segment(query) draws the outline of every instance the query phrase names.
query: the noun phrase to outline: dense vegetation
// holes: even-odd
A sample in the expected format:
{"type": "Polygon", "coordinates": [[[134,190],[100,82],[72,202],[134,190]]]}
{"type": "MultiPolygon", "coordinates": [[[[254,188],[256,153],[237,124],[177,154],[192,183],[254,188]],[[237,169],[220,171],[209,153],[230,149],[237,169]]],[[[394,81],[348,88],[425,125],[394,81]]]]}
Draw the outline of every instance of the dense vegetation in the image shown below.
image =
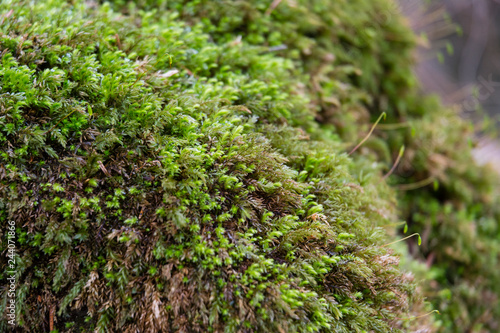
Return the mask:
{"type": "MultiPolygon", "coordinates": [[[[496,176],[473,164],[464,134],[472,130],[451,110],[444,110],[435,99],[421,97],[411,69],[414,38],[389,1],[282,1],[214,1],[121,3],[106,4],[56,1],[18,2],[2,1],[0,8],[0,219],[2,227],[15,220],[17,229],[18,331],[37,331],[188,332],[377,332],[422,330],[463,331],[494,331],[498,321],[499,212],[496,176]],[[432,265],[428,273],[406,255],[404,268],[388,244],[402,237],[395,232],[407,220],[410,231],[423,233],[422,248],[410,242],[410,253],[432,265]],[[384,110],[388,118],[359,149],[349,155],[384,110]],[[403,145],[407,148],[398,170],[386,181],[382,176],[392,165],[403,145]],[[433,322],[431,316],[416,318],[427,309],[444,313],[433,322]],[[423,282],[421,291],[407,270],[411,268],[423,282]],[[422,297],[429,296],[434,305],[423,305],[422,297]]],[[[5,228],[0,229],[0,252],[6,252],[5,228]]],[[[3,314],[6,306],[5,289],[1,290],[3,314]]],[[[0,321],[0,330],[7,330],[7,321],[0,321]]]]}

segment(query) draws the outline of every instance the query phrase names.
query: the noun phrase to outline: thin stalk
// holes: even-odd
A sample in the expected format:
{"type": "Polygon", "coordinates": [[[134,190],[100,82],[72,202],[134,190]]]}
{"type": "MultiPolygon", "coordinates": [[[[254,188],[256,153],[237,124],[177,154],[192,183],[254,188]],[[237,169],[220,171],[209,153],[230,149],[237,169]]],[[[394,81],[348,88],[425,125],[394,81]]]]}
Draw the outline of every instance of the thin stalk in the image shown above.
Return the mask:
{"type": "Polygon", "coordinates": [[[393,130],[397,129],[406,128],[410,126],[410,124],[405,122],[401,122],[403,123],[382,124],[379,124],[378,127],[381,130],[393,130]]]}
{"type": "Polygon", "coordinates": [[[76,109],[74,110],[60,120],[46,132],[43,134],[45,135],[49,133],[60,123],[65,119],[68,117],[77,110],[76,109]]]}
{"type": "Polygon", "coordinates": [[[395,226],[399,226],[407,223],[405,222],[398,222],[400,223],[385,224],[387,225],[378,226],[381,228],[391,227],[395,226]]]}
{"type": "Polygon", "coordinates": [[[386,244],[381,246],[382,248],[405,240],[410,238],[414,236],[418,236],[418,244],[420,247],[421,243],[421,237],[419,233],[415,233],[411,235],[399,240],[386,244]]]}
{"type": "Polygon", "coordinates": [[[424,317],[429,315],[433,313],[441,314],[440,313],[438,310],[434,310],[432,311],[431,311],[425,314],[417,316],[405,318],[396,318],[394,319],[403,320],[412,320],[424,317]]]}
{"type": "Polygon", "coordinates": [[[350,155],[356,151],[371,135],[373,132],[375,128],[382,118],[382,116],[385,120],[386,116],[386,114],[384,111],[379,117],[375,123],[373,125],[370,131],[366,137],[355,147],[354,147],[348,155],[350,155]]]}
{"type": "Polygon", "coordinates": [[[415,183],[409,184],[401,184],[396,187],[400,190],[401,190],[405,191],[417,189],[428,185],[434,182],[434,178],[433,177],[429,177],[429,178],[423,180],[415,183]]]}
{"type": "Polygon", "coordinates": [[[397,167],[404,153],[405,148],[404,144],[400,149],[399,154],[395,162],[390,170],[387,174],[382,177],[381,181],[383,181],[389,177],[394,171],[397,167]]]}

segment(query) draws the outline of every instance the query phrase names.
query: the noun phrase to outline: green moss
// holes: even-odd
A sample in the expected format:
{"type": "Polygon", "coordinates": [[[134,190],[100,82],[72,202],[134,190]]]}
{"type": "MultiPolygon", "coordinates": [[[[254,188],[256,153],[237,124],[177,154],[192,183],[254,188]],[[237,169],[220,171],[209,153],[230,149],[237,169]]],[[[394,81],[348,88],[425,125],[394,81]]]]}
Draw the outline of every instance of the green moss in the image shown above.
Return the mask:
{"type": "MultiPolygon", "coordinates": [[[[454,325],[495,325],[481,310],[497,301],[492,295],[488,304],[477,305],[483,294],[496,295],[494,288],[498,230],[493,181],[481,178],[483,171],[471,164],[460,136],[466,125],[431,99],[420,98],[410,66],[414,38],[388,1],[302,1],[282,3],[270,12],[269,1],[237,2],[212,1],[95,4],[54,0],[20,4],[4,1],[0,6],[0,42],[2,66],[0,70],[0,225],[15,221],[17,237],[17,323],[19,331],[49,331],[49,311],[56,309],[55,329],[67,332],[89,331],[314,332],[390,332],[437,327],[453,329],[454,325]],[[436,257],[430,276],[438,282],[439,295],[432,298],[444,315],[441,323],[429,324],[430,317],[412,319],[423,313],[422,294],[410,276],[398,264],[400,258],[384,245],[397,240],[398,209],[414,231],[423,233],[423,255],[436,257]],[[438,192],[431,189],[397,194],[380,178],[383,170],[404,143],[407,148],[403,166],[392,178],[394,185],[421,181],[431,177],[441,180],[438,192]],[[388,111],[388,122],[406,124],[395,130],[380,131],[350,158],[346,153],[359,142],[382,111],[388,111]],[[481,221],[476,234],[466,233],[476,220],[481,221]],[[460,252],[447,251],[458,238],[460,252]],[[403,171],[411,165],[412,173],[404,179],[403,171]],[[474,272],[463,269],[475,262],[474,272]],[[457,220],[461,227],[449,231],[457,220]],[[466,289],[476,283],[477,290],[466,289]]],[[[5,228],[1,228],[1,252],[7,248],[5,228]]],[[[9,274],[2,260],[1,279],[9,274]]],[[[7,321],[0,321],[0,330],[7,329],[7,321]]]]}
{"type": "MultiPolygon", "coordinates": [[[[291,61],[267,52],[265,48],[244,43],[212,43],[202,26],[188,27],[175,12],[134,11],[124,16],[113,12],[108,4],[93,8],[82,2],[71,5],[57,0],[30,4],[2,4],[1,134],[2,155],[0,204],[2,225],[15,221],[18,238],[17,259],[17,322],[19,329],[33,331],[48,330],[50,309],[57,310],[55,327],[61,331],[160,331],[283,331],[296,332],[333,331],[337,332],[398,330],[409,324],[396,319],[411,316],[410,304],[419,298],[412,280],[397,268],[398,257],[381,245],[387,242],[386,230],[380,227],[395,220],[393,192],[378,180],[378,170],[347,158],[342,141],[314,123],[308,94],[299,92],[303,75],[291,61]],[[316,135],[311,139],[303,129],[316,135]]],[[[2,250],[8,245],[2,236],[2,250]]],[[[8,274],[4,265],[2,279],[8,274]]]]}
{"type": "Polygon", "coordinates": [[[444,109],[434,98],[421,96],[415,77],[411,72],[412,54],[416,39],[400,17],[396,6],[390,1],[338,1],[317,0],[311,1],[280,2],[275,8],[267,1],[177,1],[165,3],[154,1],[138,2],[141,7],[161,5],[178,10],[183,18],[193,24],[202,24],[205,30],[210,31],[216,41],[225,42],[242,35],[243,42],[279,50],[273,54],[292,60],[308,79],[304,82],[311,98],[311,108],[315,110],[315,117],[325,128],[334,124],[333,132],[354,146],[383,111],[388,114],[387,125],[381,127],[358,154],[386,162],[389,168],[396,159],[401,146],[407,147],[404,158],[390,182],[401,190],[399,196],[400,216],[408,222],[410,232],[425,232],[424,245],[419,249],[412,243],[411,250],[415,257],[433,264],[434,273],[427,276],[438,283],[427,283],[429,297],[443,314],[441,321],[441,331],[485,330],[494,331],[498,329],[500,314],[498,279],[500,248],[498,244],[500,233],[498,225],[500,218],[498,187],[500,183],[497,175],[487,168],[477,166],[473,161],[468,137],[473,137],[472,128],[453,111],[444,109]],[[434,189],[432,184],[439,184],[438,189],[434,189]]]}

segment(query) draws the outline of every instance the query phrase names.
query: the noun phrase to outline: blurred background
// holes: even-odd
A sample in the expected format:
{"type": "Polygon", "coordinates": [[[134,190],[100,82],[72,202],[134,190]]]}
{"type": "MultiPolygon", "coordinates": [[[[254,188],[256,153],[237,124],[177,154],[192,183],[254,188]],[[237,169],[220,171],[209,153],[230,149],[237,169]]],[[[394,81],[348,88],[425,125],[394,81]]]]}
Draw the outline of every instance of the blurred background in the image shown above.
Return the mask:
{"type": "Polygon", "coordinates": [[[418,64],[415,70],[421,81],[425,93],[436,93],[440,95],[444,103],[455,107],[463,116],[476,124],[479,143],[475,150],[475,157],[479,164],[491,163],[500,172],[500,84],[500,0],[399,0],[402,12],[408,17],[409,23],[421,38],[418,56],[418,64]]]}

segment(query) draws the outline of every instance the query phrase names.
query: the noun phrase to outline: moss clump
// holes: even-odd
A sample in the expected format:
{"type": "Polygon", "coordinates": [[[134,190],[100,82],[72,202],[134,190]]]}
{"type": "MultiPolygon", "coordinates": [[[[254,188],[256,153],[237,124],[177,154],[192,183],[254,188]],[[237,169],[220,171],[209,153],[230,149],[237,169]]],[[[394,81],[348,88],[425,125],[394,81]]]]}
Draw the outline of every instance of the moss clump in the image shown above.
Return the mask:
{"type": "Polygon", "coordinates": [[[400,189],[398,200],[402,218],[408,222],[410,231],[423,233],[423,243],[420,249],[412,242],[409,250],[418,258],[432,264],[427,278],[436,281],[428,284],[428,296],[441,312],[440,330],[453,332],[472,331],[498,331],[500,314],[499,264],[500,252],[500,210],[498,190],[500,183],[498,176],[487,168],[476,166],[471,155],[471,143],[466,140],[473,135],[471,126],[459,118],[453,110],[445,110],[433,97],[422,97],[411,70],[413,48],[417,40],[405,25],[392,1],[330,1],[326,0],[298,1],[289,2],[282,1],[275,7],[268,1],[168,1],[143,1],[138,4],[144,8],[154,5],[174,8],[179,11],[182,18],[193,24],[202,24],[218,42],[228,42],[241,36],[244,42],[274,50],[274,54],[293,61],[296,66],[308,79],[304,83],[317,119],[325,127],[333,124],[334,130],[346,142],[357,142],[383,110],[388,114],[387,125],[381,127],[358,154],[359,158],[370,156],[391,166],[403,144],[406,148],[405,155],[397,171],[389,182],[400,189]]]}
{"type": "MultiPolygon", "coordinates": [[[[17,238],[17,330],[39,332],[54,328],[62,332],[96,331],[131,332],[179,331],[250,332],[324,332],[403,331],[425,324],[419,320],[405,320],[420,313],[420,297],[410,276],[398,269],[398,257],[383,245],[393,240],[389,225],[396,223],[394,192],[380,180],[380,167],[361,155],[354,163],[345,152],[345,141],[314,121],[311,96],[302,83],[307,74],[292,61],[269,52],[269,48],[236,40],[213,43],[204,25],[187,26],[176,10],[148,11],[128,7],[125,15],[115,12],[107,5],[52,0],[33,3],[1,2],[0,41],[2,67],[0,71],[0,222],[15,221],[17,238]]],[[[7,248],[5,228],[0,229],[2,254],[7,248]]],[[[1,262],[2,281],[8,276],[6,263],[1,262]]],[[[3,289],[0,311],[5,311],[7,297],[3,289]]],[[[7,320],[1,319],[0,330],[7,330],[7,320]]]]}

